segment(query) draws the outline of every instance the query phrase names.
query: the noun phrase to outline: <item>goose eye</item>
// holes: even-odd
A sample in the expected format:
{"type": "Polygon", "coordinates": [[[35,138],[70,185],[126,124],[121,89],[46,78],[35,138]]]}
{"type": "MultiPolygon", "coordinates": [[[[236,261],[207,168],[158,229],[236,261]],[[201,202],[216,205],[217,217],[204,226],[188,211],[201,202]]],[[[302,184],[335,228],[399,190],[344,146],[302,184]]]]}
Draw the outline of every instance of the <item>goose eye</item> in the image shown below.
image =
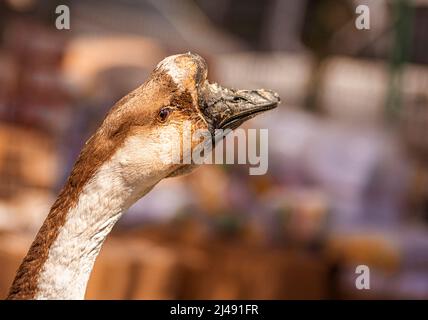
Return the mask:
{"type": "Polygon", "coordinates": [[[170,114],[171,113],[171,109],[169,108],[162,108],[159,112],[158,117],[159,115],[159,119],[163,122],[166,121],[166,120],[170,114]]]}

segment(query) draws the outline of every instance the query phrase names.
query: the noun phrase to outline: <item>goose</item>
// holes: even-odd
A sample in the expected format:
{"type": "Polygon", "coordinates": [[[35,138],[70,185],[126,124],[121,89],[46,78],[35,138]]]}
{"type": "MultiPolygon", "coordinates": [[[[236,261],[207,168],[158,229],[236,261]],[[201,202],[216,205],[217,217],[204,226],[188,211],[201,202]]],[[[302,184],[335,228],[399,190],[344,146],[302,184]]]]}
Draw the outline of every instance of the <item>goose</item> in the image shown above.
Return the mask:
{"type": "MultiPolygon", "coordinates": [[[[213,133],[217,129],[235,129],[247,120],[262,112],[275,108],[279,102],[279,96],[271,90],[240,90],[228,89],[207,80],[208,67],[204,59],[198,55],[190,52],[167,57],[158,64],[143,84],[117,102],[108,113],[100,126],[84,145],[70,174],[20,266],[10,289],[7,299],[84,299],[87,284],[96,258],[106,237],[120,217],[130,206],[147,193],[164,178],[182,175],[193,170],[197,164],[170,163],[159,160],[173,143],[168,137],[169,132],[179,130],[183,121],[190,121],[193,130],[200,129],[213,133]]],[[[188,148],[196,147],[192,144],[188,148]]]]}

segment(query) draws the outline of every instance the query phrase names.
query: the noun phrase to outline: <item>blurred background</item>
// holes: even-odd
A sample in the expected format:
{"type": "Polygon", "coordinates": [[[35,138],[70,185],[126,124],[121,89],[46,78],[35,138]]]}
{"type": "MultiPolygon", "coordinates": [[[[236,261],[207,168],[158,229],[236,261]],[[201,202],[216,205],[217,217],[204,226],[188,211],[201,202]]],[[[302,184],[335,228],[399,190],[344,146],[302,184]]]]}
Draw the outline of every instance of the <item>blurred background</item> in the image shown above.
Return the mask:
{"type": "Polygon", "coordinates": [[[148,0],[96,1],[0,0],[0,297],[5,297],[16,270],[69,172],[82,145],[101,122],[106,112],[117,100],[142,83],[157,63],[167,55],[191,51],[201,55],[209,62],[209,79],[230,87],[274,89],[283,97],[280,107],[247,123],[250,128],[269,128],[269,169],[265,176],[249,176],[245,165],[205,165],[189,176],[164,180],[125,214],[107,240],[96,263],[87,293],[89,299],[331,299],[428,298],[428,0],[380,0],[200,0],[162,1],[148,0]],[[70,30],[57,30],[55,9],[58,4],[68,5],[71,13],[70,30]],[[362,263],[370,268],[370,290],[357,290],[355,268],[362,263]],[[356,9],[362,3],[370,8],[370,30],[356,30],[356,9]]]}

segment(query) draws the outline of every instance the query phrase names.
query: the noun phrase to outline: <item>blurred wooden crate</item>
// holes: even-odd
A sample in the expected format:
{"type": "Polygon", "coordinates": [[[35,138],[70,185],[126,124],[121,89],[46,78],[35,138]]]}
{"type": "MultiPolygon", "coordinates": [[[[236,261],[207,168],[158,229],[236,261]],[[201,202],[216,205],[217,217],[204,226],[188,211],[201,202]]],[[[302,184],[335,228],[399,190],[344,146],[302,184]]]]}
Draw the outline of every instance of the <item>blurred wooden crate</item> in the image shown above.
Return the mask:
{"type": "Polygon", "coordinates": [[[189,269],[187,276],[183,281],[186,285],[181,287],[178,298],[188,299],[321,299],[328,296],[328,266],[323,260],[316,257],[288,250],[260,248],[248,248],[241,246],[226,246],[214,250],[207,250],[205,265],[196,269],[189,269]]]}
{"type": "Polygon", "coordinates": [[[192,228],[180,226],[165,225],[146,228],[126,233],[126,237],[148,241],[153,241],[168,250],[177,254],[177,264],[174,270],[174,291],[171,296],[178,299],[296,299],[300,298],[315,299],[326,298],[329,294],[330,285],[329,280],[330,265],[328,260],[320,254],[311,254],[288,248],[276,248],[237,238],[224,238],[216,236],[204,236],[199,227],[197,232],[195,224],[192,228]],[[187,236],[183,233],[200,234],[196,238],[187,236]]]}

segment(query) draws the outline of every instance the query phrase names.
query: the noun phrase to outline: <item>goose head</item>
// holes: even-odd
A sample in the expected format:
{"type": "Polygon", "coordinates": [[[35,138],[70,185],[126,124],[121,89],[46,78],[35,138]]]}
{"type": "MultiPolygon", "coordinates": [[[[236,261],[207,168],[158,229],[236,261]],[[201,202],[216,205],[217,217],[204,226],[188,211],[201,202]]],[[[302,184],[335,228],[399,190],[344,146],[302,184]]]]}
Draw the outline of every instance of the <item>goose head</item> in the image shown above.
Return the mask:
{"type": "Polygon", "coordinates": [[[191,171],[196,165],[170,162],[172,150],[180,150],[180,157],[190,152],[199,142],[183,143],[183,137],[187,134],[184,130],[189,130],[191,135],[197,130],[214,135],[217,129],[234,129],[247,120],[262,112],[275,108],[279,102],[279,97],[275,92],[267,90],[240,90],[228,89],[207,80],[208,68],[205,60],[196,54],[188,53],[170,56],[161,61],[144,84],[120,100],[109,113],[100,129],[109,141],[117,141],[114,145],[121,145],[119,153],[120,170],[126,179],[133,183],[138,183],[142,179],[152,179],[154,183],[166,177],[180,175],[191,171]]]}

